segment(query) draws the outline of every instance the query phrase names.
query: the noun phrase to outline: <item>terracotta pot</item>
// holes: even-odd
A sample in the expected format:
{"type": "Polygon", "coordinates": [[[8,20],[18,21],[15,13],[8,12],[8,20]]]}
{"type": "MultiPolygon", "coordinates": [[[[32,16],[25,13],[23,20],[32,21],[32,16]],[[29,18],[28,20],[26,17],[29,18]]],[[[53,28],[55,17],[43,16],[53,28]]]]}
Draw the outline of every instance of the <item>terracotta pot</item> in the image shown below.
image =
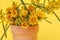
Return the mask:
{"type": "Polygon", "coordinates": [[[11,25],[10,28],[13,35],[13,40],[37,40],[37,36],[38,30],[39,30],[38,25],[31,26],[26,29],[24,29],[19,26],[11,25]]]}

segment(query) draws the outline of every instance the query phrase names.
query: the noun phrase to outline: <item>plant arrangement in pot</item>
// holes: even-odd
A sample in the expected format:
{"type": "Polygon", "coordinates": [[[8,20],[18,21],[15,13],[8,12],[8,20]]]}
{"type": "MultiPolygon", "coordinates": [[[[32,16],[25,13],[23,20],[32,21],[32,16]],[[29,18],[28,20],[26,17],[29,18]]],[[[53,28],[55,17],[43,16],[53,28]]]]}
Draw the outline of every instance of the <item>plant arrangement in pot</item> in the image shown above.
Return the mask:
{"type": "Polygon", "coordinates": [[[44,3],[42,4],[41,5],[40,0],[39,1],[37,0],[33,1],[35,0],[31,0],[31,3],[24,3],[24,1],[22,0],[20,0],[21,2],[18,6],[14,1],[12,7],[8,7],[6,10],[6,18],[9,24],[9,25],[6,30],[3,34],[1,40],[2,40],[2,39],[6,33],[6,32],[10,25],[10,28],[13,35],[13,40],[37,40],[37,34],[39,30],[39,25],[38,24],[39,20],[43,20],[43,19],[47,22],[51,24],[53,24],[51,22],[46,19],[47,18],[48,18],[46,15],[46,13],[49,14],[51,13],[55,15],[58,20],[60,21],[59,17],[58,17],[54,11],[55,10],[60,8],[60,4],[59,0],[57,1],[52,0],[54,1],[50,1],[48,0],[48,4],[46,6],[45,1],[47,0],[44,0],[44,3]]]}

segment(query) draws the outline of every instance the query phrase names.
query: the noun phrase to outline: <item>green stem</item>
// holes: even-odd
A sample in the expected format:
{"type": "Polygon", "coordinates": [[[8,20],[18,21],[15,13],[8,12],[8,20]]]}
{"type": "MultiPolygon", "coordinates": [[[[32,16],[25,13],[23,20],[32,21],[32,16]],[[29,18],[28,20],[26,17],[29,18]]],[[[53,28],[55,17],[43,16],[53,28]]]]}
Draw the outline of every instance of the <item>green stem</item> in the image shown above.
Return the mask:
{"type": "Polygon", "coordinates": [[[43,6],[34,4],[35,3],[31,2],[33,5],[41,9],[42,8],[44,8],[47,12],[48,9],[43,6]]]}
{"type": "Polygon", "coordinates": [[[6,29],[5,29],[3,20],[2,19],[2,23],[5,34],[6,39],[7,38],[6,29]]]}
{"type": "Polygon", "coordinates": [[[59,22],[60,22],[60,19],[55,12],[52,13],[55,15],[59,22]]]}
{"type": "MultiPolygon", "coordinates": [[[[26,5],[30,5],[32,4],[26,3],[24,4],[26,5]]],[[[23,5],[21,2],[20,5],[23,5]]]]}
{"type": "Polygon", "coordinates": [[[5,37],[7,38],[7,35],[5,31],[4,21],[3,18],[4,18],[2,14],[4,14],[2,12],[2,8],[0,12],[1,12],[1,17],[3,29],[5,33],[5,37]]]}
{"type": "Polygon", "coordinates": [[[26,6],[23,0],[21,0],[21,1],[25,8],[27,10],[26,6]]]}
{"type": "Polygon", "coordinates": [[[45,21],[51,24],[53,24],[45,18],[44,19],[45,21]]]}
{"type": "MultiPolygon", "coordinates": [[[[2,40],[5,34],[5,32],[4,32],[0,40],[2,40]]],[[[9,27],[9,25],[6,30],[6,33],[7,31],[9,27]]]]}
{"type": "Polygon", "coordinates": [[[21,0],[21,1],[25,8],[28,12],[28,14],[27,17],[28,15],[27,21],[29,17],[29,15],[30,13],[25,4],[23,0],[21,0]]]}
{"type": "MultiPolygon", "coordinates": [[[[46,0],[44,0],[44,4],[43,2],[44,5],[43,6],[45,7],[45,4],[46,0]]],[[[45,10],[45,8],[43,9],[45,10]]]]}

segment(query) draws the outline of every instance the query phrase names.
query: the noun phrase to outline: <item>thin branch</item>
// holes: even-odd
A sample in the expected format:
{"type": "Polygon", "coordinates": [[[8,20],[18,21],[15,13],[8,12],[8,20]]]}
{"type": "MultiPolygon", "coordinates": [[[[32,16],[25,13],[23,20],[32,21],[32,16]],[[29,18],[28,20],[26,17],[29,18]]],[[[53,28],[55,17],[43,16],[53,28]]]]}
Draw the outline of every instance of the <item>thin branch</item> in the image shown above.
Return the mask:
{"type": "Polygon", "coordinates": [[[9,25],[6,30],[3,34],[0,40],[2,40],[5,34],[6,31],[7,33],[7,31],[9,27],[9,25]]]}
{"type": "Polygon", "coordinates": [[[24,6],[26,10],[27,10],[26,6],[23,0],[20,0],[24,6]]]}
{"type": "MultiPolygon", "coordinates": [[[[29,3],[25,3],[25,5],[32,5],[29,3]]],[[[18,4],[22,5],[24,4],[20,3],[18,4]]]]}
{"type": "MultiPolygon", "coordinates": [[[[7,33],[6,35],[4,24],[3,19],[1,19],[2,21],[2,23],[3,29],[5,33],[5,37],[7,38],[7,33]]],[[[1,18],[4,18],[3,17],[2,12],[2,8],[1,10],[1,18]]]]}
{"type": "Polygon", "coordinates": [[[55,12],[52,13],[55,15],[59,22],[60,22],[60,19],[55,12]]]}
{"type": "Polygon", "coordinates": [[[2,19],[2,23],[5,34],[6,39],[7,38],[6,29],[5,29],[3,20],[2,19]]]}
{"type": "Polygon", "coordinates": [[[34,4],[36,3],[31,2],[33,5],[41,9],[42,8],[44,8],[47,12],[48,9],[46,7],[39,5],[34,4]]]}
{"type": "Polygon", "coordinates": [[[52,24],[50,21],[45,18],[44,19],[45,21],[51,24],[52,24]]]}

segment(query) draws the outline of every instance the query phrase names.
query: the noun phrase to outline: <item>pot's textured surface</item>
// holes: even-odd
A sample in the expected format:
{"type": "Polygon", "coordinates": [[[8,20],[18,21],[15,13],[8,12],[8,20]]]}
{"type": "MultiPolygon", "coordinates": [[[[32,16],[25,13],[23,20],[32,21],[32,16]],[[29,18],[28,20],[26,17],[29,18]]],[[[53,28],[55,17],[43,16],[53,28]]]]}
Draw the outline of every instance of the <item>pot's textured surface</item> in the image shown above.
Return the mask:
{"type": "Polygon", "coordinates": [[[13,35],[13,40],[37,40],[37,34],[39,29],[38,25],[31,26],[26,29],[24,29],[19,26],[11,25],[10,28],[13,35]]]}

